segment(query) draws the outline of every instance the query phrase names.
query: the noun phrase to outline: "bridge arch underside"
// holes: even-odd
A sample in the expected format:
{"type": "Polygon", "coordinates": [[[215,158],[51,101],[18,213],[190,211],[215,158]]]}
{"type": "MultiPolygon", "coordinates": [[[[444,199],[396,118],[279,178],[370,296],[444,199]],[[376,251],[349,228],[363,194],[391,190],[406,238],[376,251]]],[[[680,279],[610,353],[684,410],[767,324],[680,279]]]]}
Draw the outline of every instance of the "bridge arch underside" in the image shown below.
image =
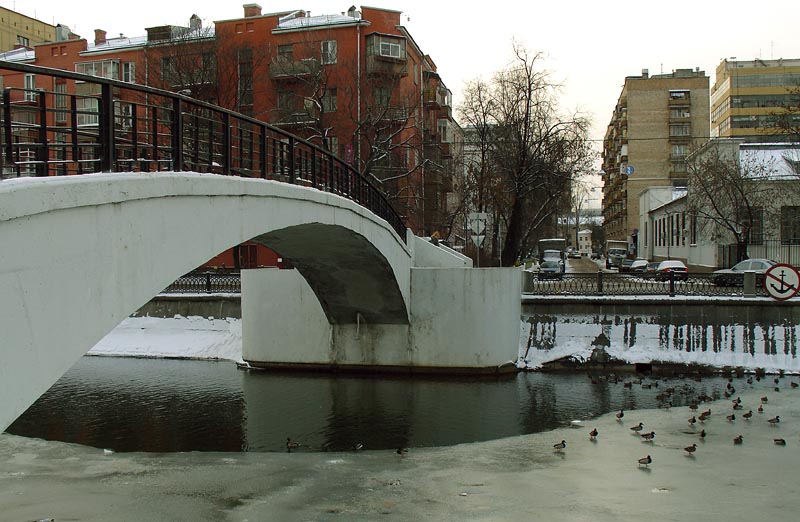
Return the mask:
{"type": "Polygon", "coordinates": [[[97,174],[44,179],[4,180],[0,186],[0,330],[5,335],[0,344],[0,397],[0,430],[4,429],[107,333],[177,278],[227,249],[254,238],[289,258],[308,279],[331,323],[351,323],[358,320],[356,312],[382,323],[408,323],[411,253],[386,222],[346,198],[311,189],[268,181],[199,174],[97,174]]]}
{"type": "Polygon", "coordinates": [[[311,223],[287,227],[254,237],[251,241],[261,244],[277,252],[291,263],[305,279],[319,300],[321,306],[331,324],[353,324],[359,322],[359,316],[370,323],[393,324],[409,324],[408,311],[394,273],[385,256],[361,234],[346,228],[318,223],[311,223]]]}

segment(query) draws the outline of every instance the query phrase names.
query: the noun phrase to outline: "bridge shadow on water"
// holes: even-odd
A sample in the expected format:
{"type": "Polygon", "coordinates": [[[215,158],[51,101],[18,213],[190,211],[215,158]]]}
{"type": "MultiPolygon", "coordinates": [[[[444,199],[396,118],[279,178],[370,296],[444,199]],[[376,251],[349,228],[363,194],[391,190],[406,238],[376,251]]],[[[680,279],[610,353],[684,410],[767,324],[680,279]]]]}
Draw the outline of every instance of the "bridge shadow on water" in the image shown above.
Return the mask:
{"type": "MultiPolygon", "coordinates": [[[[240,371],[230,362],[186,361],[97,357],[85,357],[8,429],[11,434],[76,443],[119,451],[175,452],[196,451],[286,451],[287,436],[301,445],[292,451],[346,451],[361,443],[365,449],[442,446],[507,437],[556,429],[576,420],[586,420],[619,409],[655,408],[664,405],[664,389],[675,388],[669,399],[673,406],[685,405],[698,396],[720,397],[729,381],[719,375],[696,380],[682,379],[634,382],[634,374],[617,379],[583,373],[522,373],[502,379],[345,376],[341,375],[270,373],[240,371]]],[[[766,378],[748,385],[744,379],[733,379],[736,388],[768,387],[766,378]]]]}

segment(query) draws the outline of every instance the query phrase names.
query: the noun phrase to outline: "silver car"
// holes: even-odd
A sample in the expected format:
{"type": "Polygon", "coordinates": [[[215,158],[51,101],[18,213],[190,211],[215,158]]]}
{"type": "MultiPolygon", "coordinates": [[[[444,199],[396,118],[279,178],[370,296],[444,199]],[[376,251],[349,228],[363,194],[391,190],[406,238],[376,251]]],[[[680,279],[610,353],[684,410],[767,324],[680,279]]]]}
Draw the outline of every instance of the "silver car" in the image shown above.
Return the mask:
{"type": "Polygon", "coordinates": [[[717,270],[711,274],[711,281],[715,284],[721,286],[743,286],[743,274],[747,271],[752,271],[756,273],[756,286],[763,286],[766,271],[777,263],[773,260],[756,258],[742,261],[728,269],[717,270]]]}

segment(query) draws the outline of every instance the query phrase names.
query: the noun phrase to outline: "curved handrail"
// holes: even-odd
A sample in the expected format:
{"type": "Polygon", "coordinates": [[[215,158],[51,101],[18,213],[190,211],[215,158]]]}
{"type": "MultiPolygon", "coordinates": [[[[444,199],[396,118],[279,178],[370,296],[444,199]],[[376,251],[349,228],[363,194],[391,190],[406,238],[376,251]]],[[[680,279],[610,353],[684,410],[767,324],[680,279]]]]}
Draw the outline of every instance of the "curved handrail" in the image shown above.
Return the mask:
{"type": "Polygon", "coordinates": [[[7,87],[3,91],[0,119],[0,179],[11,176],[43,176],[77,174],[93,172],[192,171],[268,179],[307,186],[348,197],[387,221],[405,243],[407,226],[391,205],[374,177],[366,177],[330,152],[282,129],[248,116],[181,94],[152,87],[52,68],[0,60],[0,69],[53,78],[53,90],[7,87]],[[89,84],[81,94],[67,91],[67,81],[89,84]]]}

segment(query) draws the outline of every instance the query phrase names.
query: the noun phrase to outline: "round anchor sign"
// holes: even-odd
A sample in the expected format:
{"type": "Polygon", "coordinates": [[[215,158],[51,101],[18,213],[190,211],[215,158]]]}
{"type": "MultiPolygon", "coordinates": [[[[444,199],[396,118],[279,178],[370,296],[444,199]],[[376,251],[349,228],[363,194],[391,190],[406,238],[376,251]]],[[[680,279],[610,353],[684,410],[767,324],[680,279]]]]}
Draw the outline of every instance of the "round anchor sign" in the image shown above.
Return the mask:
{"type": "Polygon", "coordinates": [[[764,285],[766,292],[772,297],[777,300],[785,300],[795,296],[800,288],[800,275],[795,268],[790,265],[784,264],[776,264],[768,269],[765,274],[764,285]]]}

